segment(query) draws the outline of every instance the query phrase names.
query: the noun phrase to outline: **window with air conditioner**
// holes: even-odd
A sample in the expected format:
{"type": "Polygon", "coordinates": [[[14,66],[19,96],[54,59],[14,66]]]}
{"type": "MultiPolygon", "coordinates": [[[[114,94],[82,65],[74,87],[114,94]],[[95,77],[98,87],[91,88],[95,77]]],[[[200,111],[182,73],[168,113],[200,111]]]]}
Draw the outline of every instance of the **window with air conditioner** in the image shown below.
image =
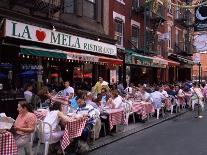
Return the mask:
{"type": "Polygon", "coordinates": [[[114,24],[115,22],[115,38],[117,41],[117,45],[123,46],[123,21],[118,19],[115,19],[114,24]]]}
{"type": "Polygon", "coordinates": [[[130,33],[132,33],[131,37],[131,41],[133,45],[132,44],[132,48],[136,48],[134,47],[138,48],[139,42],[139,27],[135,25],[132,25],[132,32],[130,33]]]}

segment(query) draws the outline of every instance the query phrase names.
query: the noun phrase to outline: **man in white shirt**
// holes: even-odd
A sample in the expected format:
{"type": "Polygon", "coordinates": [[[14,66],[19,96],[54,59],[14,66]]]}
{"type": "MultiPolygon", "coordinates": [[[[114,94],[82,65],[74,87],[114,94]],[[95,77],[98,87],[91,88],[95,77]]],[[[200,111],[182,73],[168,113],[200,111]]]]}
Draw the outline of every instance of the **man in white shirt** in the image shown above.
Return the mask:
{"type": "Polygon", "coordinates": [[[141,92],[141,100],[146,102],[150,102],[153,100],[150,98],[150,94],[146,92],[146,88],[144,87],[142,87],[141,92]]]}
{"type": "Polygon", "coordinates": [[[123,103],[122,105],[123,101],[122,103],[123,99],[119,94],[118,96],[118,91],[114,90],[111,92],[113,99],[112,98],[108,100],[110,101],[107,102],[110,102],[108,103],[112,105],[112,108],[116,109],[121,108],[123,107],[123,103]]]}
{"type": "Polygon", "coordinates": [[[70,88],[70,84],[69,81],[65,81],[64,85],[65,87],[64,91],[63,92],[64,97],[68,99],[69,99],[73,98],[74,94],[74,90],[71,86],[70,88]]]}
{"type": "Polygon", "coordinates": [[[27,84],[26,86],[26,90],[24,92],[24,97],[27,103],[31,103],[33,93],[32,92],[33,87],[32,84],[27,84]]]}

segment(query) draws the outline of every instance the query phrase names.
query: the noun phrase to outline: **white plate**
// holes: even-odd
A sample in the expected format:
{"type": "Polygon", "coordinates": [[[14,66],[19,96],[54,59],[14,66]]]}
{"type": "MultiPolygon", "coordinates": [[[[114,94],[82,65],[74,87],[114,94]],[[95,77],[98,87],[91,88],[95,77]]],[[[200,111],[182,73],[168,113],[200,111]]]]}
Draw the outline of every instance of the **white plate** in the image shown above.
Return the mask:
{"type": "Polygon", "coordinates": [[[75,113],[68,113],[67,115],[72,117],[74,114],[75,113]]]}

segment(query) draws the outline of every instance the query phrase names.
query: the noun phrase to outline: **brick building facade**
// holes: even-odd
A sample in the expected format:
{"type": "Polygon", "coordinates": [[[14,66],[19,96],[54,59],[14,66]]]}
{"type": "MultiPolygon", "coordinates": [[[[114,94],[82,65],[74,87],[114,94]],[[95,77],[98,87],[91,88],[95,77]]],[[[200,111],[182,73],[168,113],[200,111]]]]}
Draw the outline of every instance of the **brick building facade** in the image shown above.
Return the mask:
{"type": "Polygon", "coordinates": [[[168,7],[163,5],[162,1],[159,1],[156,13],[152,8],[152,4],[146,4],[144,0],[111,0],[109,4],[109,35],[117,40],[117,48],[125,54],[125,63],[124,67],[126,78],[129,82],[138,83],[149,82],[151,83],[160,81],[165,82],[182,81],[191,79],[191,74],[192,62],[191,58],[192,52],[192,38],[190,37],[193,32],[192,28],[193,14],[187,10],[172,6],[168,7]],[[168,39],[160,39],[165,33],[168,39]]]}

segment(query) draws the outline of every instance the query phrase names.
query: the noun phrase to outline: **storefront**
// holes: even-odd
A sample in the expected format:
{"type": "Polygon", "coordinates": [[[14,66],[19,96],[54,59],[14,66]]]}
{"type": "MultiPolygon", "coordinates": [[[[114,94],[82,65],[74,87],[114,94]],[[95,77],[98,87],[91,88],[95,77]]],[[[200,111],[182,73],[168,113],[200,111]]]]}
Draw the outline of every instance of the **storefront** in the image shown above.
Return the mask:
{"type": "Polygon", "coordinates": [[[1,59],[0,67],[0,83],[3,83],[5,88],[20,88],[27,82],[32,80],[37,81],[39,86],[43,84],[55,85],[61,89],[63,81],[68,80],[78,89],[85,82],[93,85],[97,80],[99,76],[101,76],[112,84],[117,82],[119,69],[122,67],[123,61],[117,58],[117,50],[116,46],[111,44],[93,40],[81,37],[47,29],[27,24],[9,20],[4,20],[4,35],[1,40],[0,51],[0,61],[1,59]],[[10,77],[10,81],[8,84],[8,77],[10,77]],[[7,66],[6,68],[1,66],[7,66]]]}
{"type": "Polygon", "coordinates": [[[164,82],[163,79],[167,65],[168,65],[168,61],[165,60],[157,57],[152,57],[140,55],[131,50],[126,50],[125,60],[126,66],[126,79],[127,83],[131,83],[131,82],[136,84],[141,83],[148,83],[152,84],[155,83],[164,82]]]}
{"type": "Polygon", "coordinates": [[[183,56],[175,54],[169,54],[169,56],[168,57],[173,60],[176,61],[177,61],[181,64],[178,66],[177,67],[177,81],[183,81],[192,80],[192,67],[194,63],[190,58],[187,58],[183,56]]]}

